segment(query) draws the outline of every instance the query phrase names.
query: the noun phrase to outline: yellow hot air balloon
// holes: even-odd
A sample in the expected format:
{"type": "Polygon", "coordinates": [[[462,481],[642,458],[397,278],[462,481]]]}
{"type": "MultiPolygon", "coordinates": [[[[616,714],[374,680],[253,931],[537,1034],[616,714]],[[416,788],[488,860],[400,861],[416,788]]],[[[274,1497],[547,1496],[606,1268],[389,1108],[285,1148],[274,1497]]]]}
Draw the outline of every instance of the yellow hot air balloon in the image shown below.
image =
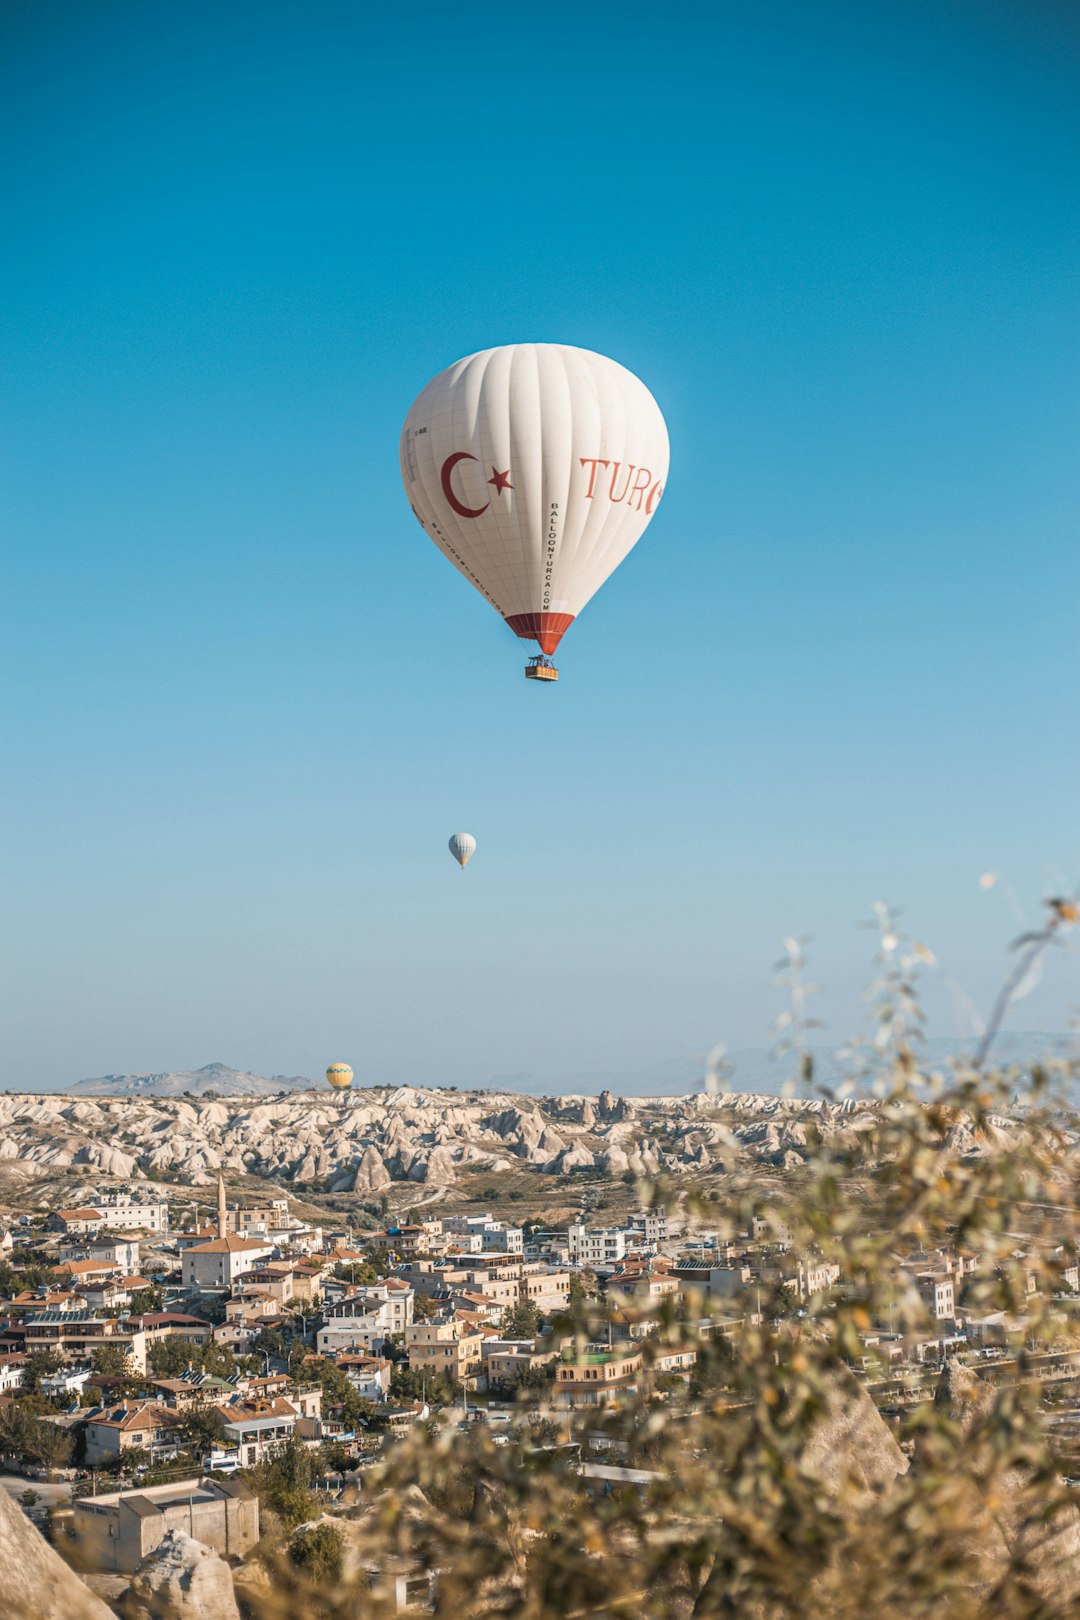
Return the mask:
{"type": "Polygon", "coordinates": [[[334,1063],[329,1066],[326,1072],[326,1079],[331,1088],[340,1091],[347,1090],[351,1085],[354,1077],[352,1068],[344,1063],[334,1063]]]}

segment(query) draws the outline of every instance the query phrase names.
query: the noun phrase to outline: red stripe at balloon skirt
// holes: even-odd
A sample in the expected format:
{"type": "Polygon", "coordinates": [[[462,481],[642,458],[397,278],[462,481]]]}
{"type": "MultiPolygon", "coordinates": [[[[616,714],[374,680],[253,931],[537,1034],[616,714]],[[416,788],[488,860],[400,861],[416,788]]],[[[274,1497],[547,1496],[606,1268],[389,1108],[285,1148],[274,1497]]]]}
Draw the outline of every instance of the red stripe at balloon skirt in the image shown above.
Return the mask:
{"type": "Polygon", "coordinates": [[[575,615],[556,612],[538,612],[506,616],[506,622],[519,638],[537,640],[545,656],[554,653],[562,637],[573,622],[575,615]]]}

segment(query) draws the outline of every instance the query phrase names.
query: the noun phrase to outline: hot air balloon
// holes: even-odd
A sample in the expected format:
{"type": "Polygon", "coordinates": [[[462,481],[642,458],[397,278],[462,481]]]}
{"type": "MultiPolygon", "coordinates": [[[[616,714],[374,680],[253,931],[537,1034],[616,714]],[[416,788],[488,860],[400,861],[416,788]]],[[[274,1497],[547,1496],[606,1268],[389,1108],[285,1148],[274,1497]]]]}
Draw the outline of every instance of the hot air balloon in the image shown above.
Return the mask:
{"type": "Polygon", "coordinates": [[[669,464],[668,434],[660,410],[642,381],[615,361],[590,351],[559,344],[515,344],[485,350],[458,361],[429,382],[408,412],[402,433],[400,453],[403,482],[414,513],[436,546],[494,607],[518,636],[538,642],[542,652],[528,661],[526,676],[544,681],[558,679],[551,657],[568,627],[644,533],[661,497],[669,464]]]}
{"type": "Polygon", "coordinates": [[[466,832],[458,832],[451,836],[448,847],[453,857],[463,870],[476,850],[476,839],[466,832]]]}
{"type": "Polygon", "coordinates": [[[344,1063],[333,1063],[327,1068],[326,1078],[331,1088],[338,1091],[346,1091],[351,1085],[354,1077],[352,1068],[344,1063]]]}

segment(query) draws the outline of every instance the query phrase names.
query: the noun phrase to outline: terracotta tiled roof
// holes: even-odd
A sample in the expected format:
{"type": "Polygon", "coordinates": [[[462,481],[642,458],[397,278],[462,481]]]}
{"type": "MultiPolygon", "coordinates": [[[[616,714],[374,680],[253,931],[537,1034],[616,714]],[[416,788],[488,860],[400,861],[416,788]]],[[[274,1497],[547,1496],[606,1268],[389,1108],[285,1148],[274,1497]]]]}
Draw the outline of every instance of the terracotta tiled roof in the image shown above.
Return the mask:
{"type": "Polygon", "coordinates": [[[151,1428],[173,1427],[177,1420],[174,1414],[157,1404],[142,1403],[132,1407],[113,1407],[97,1410],[89,1414],[89,1421],[124,1432],[146,1427],[151,1428]]]}
{"type": "Polygon", "coordinates": [[[272,1246],[266,1242],[261,1242],[244,1239],[229,1233],[224,1239],[218,1238],[213,1241],[191,1247],[188,1251],[189,1254],[211,1254],[248,1252],[256,1250],[265,1251],[272,1246]]]}

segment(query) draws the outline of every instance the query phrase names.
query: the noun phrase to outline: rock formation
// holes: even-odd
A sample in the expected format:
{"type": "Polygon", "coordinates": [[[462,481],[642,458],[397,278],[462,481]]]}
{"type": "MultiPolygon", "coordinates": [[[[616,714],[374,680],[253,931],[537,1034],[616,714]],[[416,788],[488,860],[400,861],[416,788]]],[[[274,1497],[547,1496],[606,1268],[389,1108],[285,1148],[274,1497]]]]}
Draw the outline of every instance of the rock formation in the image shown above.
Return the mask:
{"type": "Polygon", "coordinates": [[[134,1577],[124,1605],[125,1620],[240,1620],[230,1568],[216,1552],[178,1531],[167,1534],[158,1547],[142,1564],[134,1577]]]}
{"type": "Polygon", "coordinates": [[[50,1546],[5,1491],[0,1490],[0,1611],[7,1620],[114,1620],[110,1610],[93,1594],[50,1546]]]}
{"type": "Polygon", "coordinates": [[[872,1496],[881,1494],[908,1470],[908,1461],[866,1390],[852,1375],[837,1375],[802,1454],[801,1467],[815,1478],[830,1496],[860,1503],[872,1496]]]}
{"type": "MultiPolygon", "coordinates": [[[[991,1415],[998,1396],[996,1390],[971,1369],[952,1359],[945,1366],[935,1394],[935,1408],[960,1438],[961,1447],[945,1461],[954,1497],[954,1510],[963,1518],[969,1549],[984,1580],[1000,1580],[1010,1564],[1021,1581],[1041,1600],[1064,1606],[1080,1600],[1080,1510],[1070,1501],[1063,1501],[1048,1514],[1045,1486],[1037,1488],[1029,1469],[1018,1467],[1001,1468],[996,1446],[982,1450],[978,1444],[980,1431],[991,1415]]],[[[941,1467],[943,1458],[934,1454],[933,1441],[925,1441],[916,1455],[915,1467],[941,1467]]]]}
{"type": "MultiPolygon", "coordinates": [[[[404,1087],[358,1091],[339,1106],[307,1093],[254,1102],[248,1097],[93,1097],[0,1094],[0,1160],[6,1177],[27,1180],[64,1175],[73,1184],[81,1169],[86,1179],[76,1197],[107,1176],[126,1182],[183,1169],[185,1184],[211,1186],[222,1171],[258,1175],[297,1185],[319,1183],[338,1193],[379,1194],[393,1182],[415,1181],[452,1187],[464,1169],[521,1165],[541,1174],[559,1175],[600,1168],[610,1175],[706,1172],[739,1157],[788,1170],[804,1162],[808,1122],[824,1138],[854,1143],[873,1117],[874,1104],[738,1094],[651,1098],[575,1097],[536,1100],[507,1093],[472,1094],[404,1087]]],[[[1007,1144],[1018,1123],[995,1116],[992,1132],[996,1145],[1007,1144]]],[[[954,1127],[972,1152],[985,1151],[988,1132],[967,1139],[961,1122],[954,1127]]]]}

